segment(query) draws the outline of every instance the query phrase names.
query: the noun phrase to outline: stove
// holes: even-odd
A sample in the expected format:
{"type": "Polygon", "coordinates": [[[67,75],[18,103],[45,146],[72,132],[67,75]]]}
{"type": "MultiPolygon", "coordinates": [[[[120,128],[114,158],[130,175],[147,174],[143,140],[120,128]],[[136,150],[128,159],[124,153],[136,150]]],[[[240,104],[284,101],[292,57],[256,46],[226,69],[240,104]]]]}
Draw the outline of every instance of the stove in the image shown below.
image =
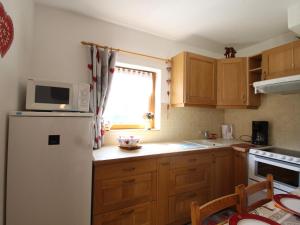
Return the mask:
{"type": "Polygon", "coordinates": [[[274,191],[278,193],[282,192],[287,193],[291,192],[300,187],[300,151],[297,151],[274,147],[272,145],[267,147],[253,148],[249,150],[248,165],[248,173],[249,183],[254,182],[258,182],[262,181],[266,179],[267,174],[272,174],[274,179],[274,191]]]}
{"type": "Polygon", "coordinates": [[[275,147],[271,146],[267,146],[269,147],[255,148],[250,149],[249,153],[252,154],[261,156],[277,160],[293,163],[298,164],[300,165],[300,151],[291,150],[280,148],[275,147]]]}

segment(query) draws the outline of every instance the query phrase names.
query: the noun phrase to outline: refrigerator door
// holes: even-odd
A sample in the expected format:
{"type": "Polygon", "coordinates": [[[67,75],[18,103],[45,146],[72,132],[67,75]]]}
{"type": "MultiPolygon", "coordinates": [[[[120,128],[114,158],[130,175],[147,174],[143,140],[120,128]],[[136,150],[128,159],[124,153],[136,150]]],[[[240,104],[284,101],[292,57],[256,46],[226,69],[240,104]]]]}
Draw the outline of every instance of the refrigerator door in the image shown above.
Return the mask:
{"type": "Polygon", "coordinates": [[[86,225],[90,224],[91,218],[92,160],[91,123],[91,117],[24,117],[10,116],[9,121],[9,141],[8,148],[6,222],[7,225],[86,225]]]}

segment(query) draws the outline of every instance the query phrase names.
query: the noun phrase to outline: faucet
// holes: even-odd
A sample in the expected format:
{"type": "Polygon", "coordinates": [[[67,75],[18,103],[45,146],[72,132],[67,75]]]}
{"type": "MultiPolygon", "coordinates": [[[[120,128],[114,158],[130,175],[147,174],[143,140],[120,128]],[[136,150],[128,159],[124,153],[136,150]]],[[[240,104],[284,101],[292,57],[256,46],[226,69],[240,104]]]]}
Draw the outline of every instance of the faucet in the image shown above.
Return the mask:
{"type": "Polygon", "coordinates": [[[207,130],[204,130],[203,132],[205,139],[209,139],[209,134],[211,133],[207,130]]]}

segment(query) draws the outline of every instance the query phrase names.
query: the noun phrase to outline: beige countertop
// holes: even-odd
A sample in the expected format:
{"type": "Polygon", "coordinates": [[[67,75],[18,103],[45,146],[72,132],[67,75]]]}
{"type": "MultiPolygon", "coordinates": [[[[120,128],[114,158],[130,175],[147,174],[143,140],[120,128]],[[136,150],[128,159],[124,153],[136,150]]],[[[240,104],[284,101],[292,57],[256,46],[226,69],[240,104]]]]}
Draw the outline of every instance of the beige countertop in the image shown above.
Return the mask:
{"type": "Polygon", "coordinates": [[[215,139],[217,140],[193,140],[192,142],[198,141],[198,143],[203,144],[207,144],[207,147],[200,149],[197,147],[191,147],[185,148],[182,144],[186,142],[174,142],[152,143],[148,143],[142,144],[142,149],[134,150],[130,151],[121,149],[117,146],[105,146],[98,150],[93,151],[94,162],[97,163],[109,161],[114,160],[119,160],[133,158],[149,157],[153,156],[153,157],[165,155],[166,156],[174,153],[178,153],[193,152],[193,151],[198,152],[217,149],[220,148],[229,147],[234,144],[240,144],[244,142],[232,139],[234,140],[215,139]]]}

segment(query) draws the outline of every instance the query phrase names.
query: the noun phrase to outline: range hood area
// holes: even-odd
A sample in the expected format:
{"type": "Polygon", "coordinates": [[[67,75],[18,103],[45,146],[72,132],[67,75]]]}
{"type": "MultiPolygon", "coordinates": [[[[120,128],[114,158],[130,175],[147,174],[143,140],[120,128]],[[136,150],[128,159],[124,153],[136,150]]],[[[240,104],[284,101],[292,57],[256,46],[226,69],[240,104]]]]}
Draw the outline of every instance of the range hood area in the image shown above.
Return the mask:
{"type": "Polygon", "coordinates": [[[264,94],[272,93],[285,94],[300,93],[300,75],[292,75],[294,76],[289,76],[273,79],[255,82],[253,84],[254,90],[255,88],[255,93],[266,93],[264,94]]]}

